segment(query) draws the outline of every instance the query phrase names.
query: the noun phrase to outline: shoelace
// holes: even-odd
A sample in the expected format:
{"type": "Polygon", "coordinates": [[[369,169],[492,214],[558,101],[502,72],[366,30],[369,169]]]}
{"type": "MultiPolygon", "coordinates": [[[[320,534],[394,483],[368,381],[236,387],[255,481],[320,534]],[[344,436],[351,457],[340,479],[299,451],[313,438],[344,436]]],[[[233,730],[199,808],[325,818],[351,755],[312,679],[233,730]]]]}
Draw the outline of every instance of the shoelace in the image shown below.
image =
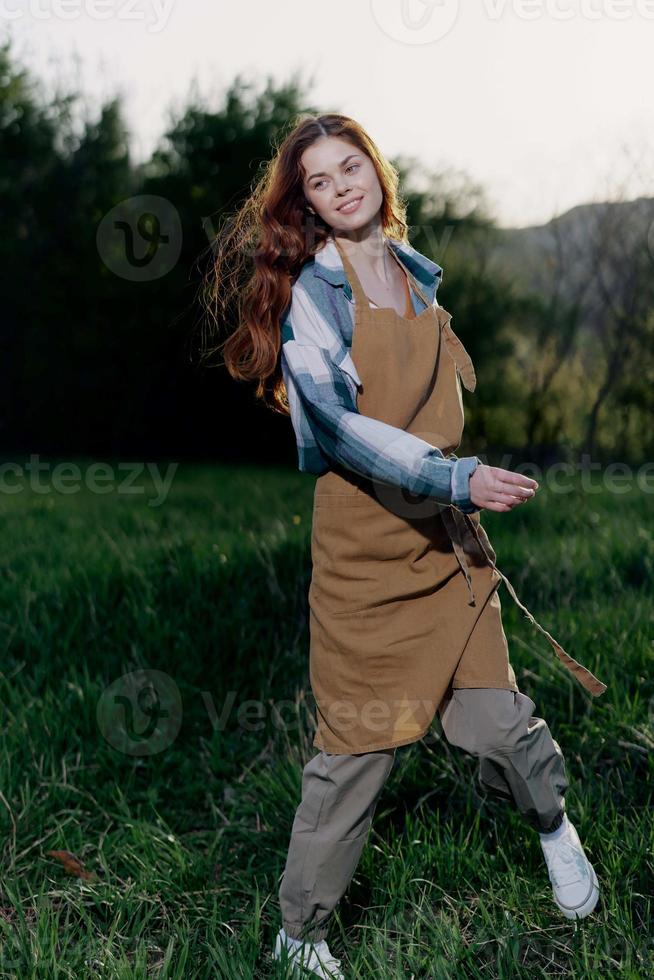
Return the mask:
{"type": "Polygon", "coordinates": [[[328,956],[325,950],[319,942],[315,947],[318,958],[321,966],[329,968],[340,968],[341,960],[336,958],[330,954],[328,956]]]}
{"type": "Polygon", "coordinates": [[[549,871],[552,882],[555,886],[567,885],[584,880],[587,876],[587,869],[585,859],[577,847],[571,841],[561,841],[550,854],[549,871]],[[575,868],[579,873],[577,877],[571,877],[571,872],[575,868]]]}
{"type": "MultiPolygon", "coordinates": [[[[327,951],[327,945],[326,940],[322,940],[317,943],[313,943],[313,947],[308,947],[304,952],[309,962],[313,953],[317,956],[320,966],[330,969],[335,968],[340,968],[341,960],[336,958],[327,951]]],[[[306,965],[303,958],[299,961],[306,965]]]]}

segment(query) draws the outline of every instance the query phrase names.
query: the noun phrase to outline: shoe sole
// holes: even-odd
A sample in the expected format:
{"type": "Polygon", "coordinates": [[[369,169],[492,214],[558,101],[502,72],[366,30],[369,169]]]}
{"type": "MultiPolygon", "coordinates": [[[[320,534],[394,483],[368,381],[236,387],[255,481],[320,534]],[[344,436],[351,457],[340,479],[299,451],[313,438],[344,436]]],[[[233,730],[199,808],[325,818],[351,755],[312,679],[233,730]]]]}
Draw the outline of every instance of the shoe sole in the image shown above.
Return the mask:
{"type": "Polygon", "coordinates": [[[588,897],[581,905],[574,908],[563,906],[559,903],[555,895],[555,901],[558,907],[565,917],[569,919],[581,919],[591,914],[597,904],[599,897],[599,886],[597,877],[594,869],[591,864],[592,882],[590,892],[588,897]]]}

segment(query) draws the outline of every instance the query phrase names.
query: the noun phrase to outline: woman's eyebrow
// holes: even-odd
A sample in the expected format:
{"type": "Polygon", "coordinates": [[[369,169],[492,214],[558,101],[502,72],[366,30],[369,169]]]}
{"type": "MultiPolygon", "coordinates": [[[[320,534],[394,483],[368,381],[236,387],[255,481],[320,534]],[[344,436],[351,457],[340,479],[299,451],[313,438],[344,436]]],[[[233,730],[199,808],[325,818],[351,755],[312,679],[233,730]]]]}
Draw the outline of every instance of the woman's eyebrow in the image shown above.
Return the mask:
{"type": "MultiPolygon", "coordinates": [[[[339,166],[343,166],[347,163],[348,159],[349,161],[352,157],[360,155],[358,154],[350,154],[340,162],[339,166]]],[[[319,176],[329,176],[323,172],[318,172],[311,175],[307,178],[307,181],[319,176]]]]}

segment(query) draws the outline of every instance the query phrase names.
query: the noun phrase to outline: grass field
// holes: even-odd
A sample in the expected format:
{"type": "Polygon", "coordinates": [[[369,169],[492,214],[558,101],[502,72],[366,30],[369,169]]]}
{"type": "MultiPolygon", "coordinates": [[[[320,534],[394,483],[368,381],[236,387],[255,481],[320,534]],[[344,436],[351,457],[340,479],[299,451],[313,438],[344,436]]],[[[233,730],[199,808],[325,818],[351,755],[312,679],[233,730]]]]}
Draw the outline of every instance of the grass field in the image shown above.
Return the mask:
{"type": "MultiPolygon", "coordinates": [[[[307,591],[310,577],[309,543],[313,478],[295,471],[180,465],[166,499],[151,507],[155,492],[145,474],[135,482],[142,492],[44,492],[1,493],[3,544],[0,562],[2,663],[0,976],[21,978],[273,978],[285,975],[269,955],[280,922],[277,895],[304,764],[314,753],[308,667],[307,591]],[[74,875],[52,851],[69,852],[80,862],[74,875]]],[[[351,978],[554,977],[654,976],[652,779],[654,739],[654,548],[651,494],[584,493],[580,488],[567,495],[540,489],[537,499],[509,514],[481,515],[503,570],[541,624],[609,686],[599,699],[588,695],[555,658],[545,638],[521,614],[502,585],[503,620],[519,685],[533,700],[562,748],[572,782],[565,801],[600,880],[601,900],[591,917],[576,924],[562,918],[554,904],[538,838],[507,803],[479,795],[476,759],[446,744],[437,721],[424,741],[399,749],[357,872],[333,922],[329,945],[351,978]]]]}

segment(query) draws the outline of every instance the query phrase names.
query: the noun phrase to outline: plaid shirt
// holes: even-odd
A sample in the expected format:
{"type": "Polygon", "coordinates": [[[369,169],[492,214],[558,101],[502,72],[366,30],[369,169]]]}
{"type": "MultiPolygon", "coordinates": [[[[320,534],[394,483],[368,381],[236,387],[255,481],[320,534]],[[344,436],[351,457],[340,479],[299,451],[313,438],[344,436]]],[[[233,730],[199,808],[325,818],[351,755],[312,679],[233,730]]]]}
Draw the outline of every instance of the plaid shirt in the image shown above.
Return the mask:
{"type": "MultiPolygon", "coordinates": [[[[369,479],[400,487],[418,495],[426,495],[468,514],[480,511],[469,498],[469,478],[481,461],[478,457],[445,457],[441,450],[409,432],[361,414],[357,407],[357,389],[361,381],[350,353],[354,326],[355,304],[337,247],[331,237],[319,252],[304,264],[292,288],[291,301],[281,320],[281,368],[288,396],[290,415],[297,441],[299,470],[319,474],[326,472],[333,461],[369,479]]],[[[395,239],[386,239],[431,305],[438,305],[435,295],[442,278],[442,268],[408,244],[395,239]]],[[[427,306],[409,279],[414,310],[418,315],[427,306]]]]}

